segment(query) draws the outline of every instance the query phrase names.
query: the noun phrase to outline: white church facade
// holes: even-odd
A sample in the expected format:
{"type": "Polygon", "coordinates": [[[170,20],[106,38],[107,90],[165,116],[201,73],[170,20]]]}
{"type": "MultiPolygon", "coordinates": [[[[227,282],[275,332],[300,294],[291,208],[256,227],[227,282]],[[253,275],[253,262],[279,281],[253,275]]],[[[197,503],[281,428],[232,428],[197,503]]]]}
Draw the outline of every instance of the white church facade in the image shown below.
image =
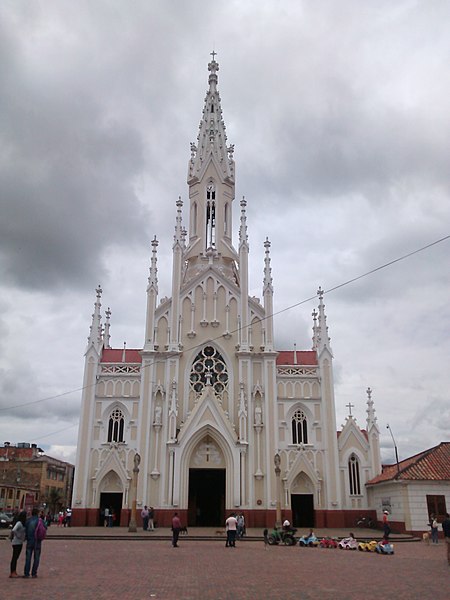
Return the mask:
{"type": "Polygon", "coordinates": [[[269,526],[282,516],[298,526],[336,527],[353,525],[361,514],[375,514],[364,484],[381,472],[379,433],[370,390],[367,390],[367,424],[363,431],[350,414],[340,432],[336,429],[333,364],[322,290],[318,291],[318,308],[312,319],[313,341],[311,350],[279,350],[275,343],[270,243],[266,240],[261,264],[263,280],[261,300],[249,296],[248,269],[249,248],[245,199],[240,202],[239,238],[235,247],[232,240],[235,190],[234,147],[227,142],[217,82],[218,62],[209,62],[209,82],[196,145],[192,143],[188,171],[189,202],[187,230],[183,224],[183,205],[180,198],[176,204],[171,297],[158,299],[157,240],[153,239],[148,280],[146,322],[142,349],[113,349],[110,344],[110,310],[102,315],[101,303],[102,289],[98,288],[86,355],[73,499],[73,521],[75,525],[97,525],[105,507],[114,509],[117,524],[128,525],[131,503],[130,492],[136,453],[140,457],[136,499],[138,513],[145,504],[155,507],[157,523],[167,526],[175,510],[188,526],[223,526],[225,515],[232,511],[244,513],[248,526],[269,526]]]}

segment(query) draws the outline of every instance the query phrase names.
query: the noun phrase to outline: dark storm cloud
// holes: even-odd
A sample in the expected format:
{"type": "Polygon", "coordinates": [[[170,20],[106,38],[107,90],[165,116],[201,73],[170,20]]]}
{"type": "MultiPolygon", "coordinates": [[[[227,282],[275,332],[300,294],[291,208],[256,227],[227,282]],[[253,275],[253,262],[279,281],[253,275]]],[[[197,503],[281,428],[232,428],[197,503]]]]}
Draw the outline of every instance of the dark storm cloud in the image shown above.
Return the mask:
{"type": "Polygon", "coordinates": [[[102,273],[102,253],[109,242],[121,236],[135,243],[143,240],[145,213],[134,192],[135,179],[143,164],[143,148],[141,136],[129,125],[108,115],[108,107],[80,89],[74,94],[54,84],[51,89],[44,87],[16,60],[14,75],[10,73],[6,94],[2,94],[0,104],[2,119],[1,136],[4,149],[0,158],[1,211],[0,234],[1,265],[5,278],[23,287],[46,288],[61,285],[75,286],[84,281],[95,279],[102,273]]]}

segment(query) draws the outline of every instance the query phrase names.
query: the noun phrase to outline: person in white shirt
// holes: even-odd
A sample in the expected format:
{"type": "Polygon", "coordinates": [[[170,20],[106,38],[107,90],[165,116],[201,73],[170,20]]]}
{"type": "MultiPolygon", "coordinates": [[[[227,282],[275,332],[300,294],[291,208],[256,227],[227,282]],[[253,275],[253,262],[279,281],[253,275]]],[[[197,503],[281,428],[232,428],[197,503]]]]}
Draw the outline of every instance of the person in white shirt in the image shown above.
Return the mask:
{"type": "Polygon", "coordinates": [[[234,514],[231,514],[226,520],[226,530],[227,536],[226,547],[235,547],[236,534],[237,528],[237,520],[234,514]]]}

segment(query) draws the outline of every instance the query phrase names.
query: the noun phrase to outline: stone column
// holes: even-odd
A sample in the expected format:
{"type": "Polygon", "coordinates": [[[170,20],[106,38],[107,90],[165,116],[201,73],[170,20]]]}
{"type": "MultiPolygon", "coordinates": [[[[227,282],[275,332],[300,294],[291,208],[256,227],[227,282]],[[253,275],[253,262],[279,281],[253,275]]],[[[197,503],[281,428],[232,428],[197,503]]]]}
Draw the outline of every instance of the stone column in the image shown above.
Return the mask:
{"type": "Polygon", "coordinates": [[[282,523],[281,522],[281,510],[280,487],[281,484],[280,479],[281,470],[280,466],[281,462],[280,455],[277,453],[274,458],[275,469],[276,481],[276,518],[275,527],[281,527],[282,523]]]}
{"type": "Polygon", "coordinates": [[[134,463],[133,474],[131,484],[130,496],[132,500],[131,507],[131,516],[129,524],[129,532],[137,532],[136,517],[136,508],[137,488],[139,469],[140,460],[141,460],[140,456],[137,452],[134,457],[134,463]]]}

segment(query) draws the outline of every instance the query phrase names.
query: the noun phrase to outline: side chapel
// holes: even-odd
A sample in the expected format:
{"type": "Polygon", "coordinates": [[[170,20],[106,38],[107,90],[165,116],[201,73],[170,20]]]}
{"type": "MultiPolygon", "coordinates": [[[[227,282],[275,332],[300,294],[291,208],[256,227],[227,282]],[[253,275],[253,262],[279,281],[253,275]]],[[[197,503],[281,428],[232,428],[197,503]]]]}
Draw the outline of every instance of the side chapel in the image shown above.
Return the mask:
{"type": "Polygon", "coordinates": [[[168,525],[175,509],[188,526],[222,526],[229,511],[243,512],[248,526],[270,526],[279,518],[289,518],[295,526],[336,527],[354,525],[356,517],[366,513],[374,516],[365,484],[381,472],[379,433],[370,388],[367,392],[367,423],[364,431],[350,414],[340,432],[336,426],[333,362],[322,291],[318,290],[318,309],[313,312],[311,350],[281,350],[276,348],[273,316],[273,288],[269,239],[264,244],[262,298],[249,297],[248,268],[249,247],[245,198],[240,201],[240,224],[236,250],[232,239],[235,190],[234,145],[228,145],[217,84],[219,67],[213,52],[205,101],[196,144],[191,144],[187,180],[189,189],[188,230],[183,226],[181,198],[176,203],[171,297],[158,300],[157,238],[153,239],[148,281],[144,347],[136,349],[110,347],[110,308],[101,316],[102,289],[98,288],[86,354],[73,500],[73,522],[77,525],[97,525],[106,506],[117,515],[116,524],[128,525],[132,500],[132,483],[135,454],[140,456],[136,501],[138,516],[144,504],[154,506],[159,525],[168,525]]]}

